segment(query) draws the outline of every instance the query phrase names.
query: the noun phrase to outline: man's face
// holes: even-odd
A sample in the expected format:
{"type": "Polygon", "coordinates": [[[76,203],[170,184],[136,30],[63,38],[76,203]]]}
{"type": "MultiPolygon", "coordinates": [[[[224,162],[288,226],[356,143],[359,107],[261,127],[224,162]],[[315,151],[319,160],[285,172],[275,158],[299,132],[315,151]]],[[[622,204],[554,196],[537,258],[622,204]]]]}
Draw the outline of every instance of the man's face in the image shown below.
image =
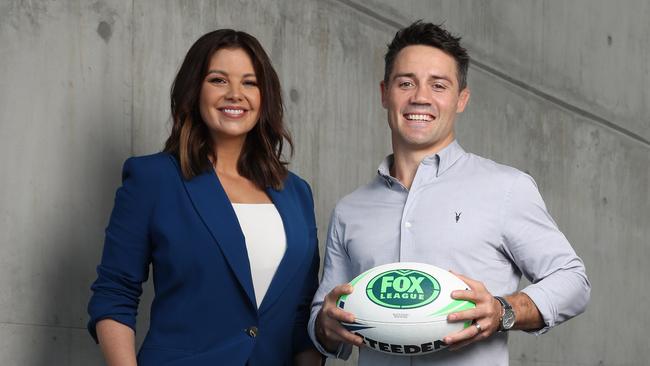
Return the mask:
{"type": "Polygon", "coordinates": [[[381,82],[382,104],[387,111],[389,127],[392,131],[393,151],[426,151],[432,153],[439,151],[454,140],[454,123],[456,115],[464,110],[469,98],[469,89],[460,90],[457,75],[457,66],[453,57],[434,47],[421,45],[414,45],[403,48],[397,55],[388,83],[381,82]]]}

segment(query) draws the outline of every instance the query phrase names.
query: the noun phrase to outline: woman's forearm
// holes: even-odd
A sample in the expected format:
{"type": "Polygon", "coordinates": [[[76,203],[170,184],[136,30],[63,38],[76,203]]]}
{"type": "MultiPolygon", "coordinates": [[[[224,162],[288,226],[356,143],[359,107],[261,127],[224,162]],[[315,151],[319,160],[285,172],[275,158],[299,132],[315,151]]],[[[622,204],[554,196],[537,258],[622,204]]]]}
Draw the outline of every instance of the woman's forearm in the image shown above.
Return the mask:
{"type": "Polygon", "coordinates": [[[96,326],[97,334],[100,346],[107,364],[107,366],[137,366],[135,350],[135,335],[133,330],[127,326],[111,319],[105,319],[98,322],[96,326]]]}
{"type": "Polygon", "coordinates": [[[310,348],[294,356],[294,364],[298,366],[322,366],[322,356],[316,349],[310,348]]]}

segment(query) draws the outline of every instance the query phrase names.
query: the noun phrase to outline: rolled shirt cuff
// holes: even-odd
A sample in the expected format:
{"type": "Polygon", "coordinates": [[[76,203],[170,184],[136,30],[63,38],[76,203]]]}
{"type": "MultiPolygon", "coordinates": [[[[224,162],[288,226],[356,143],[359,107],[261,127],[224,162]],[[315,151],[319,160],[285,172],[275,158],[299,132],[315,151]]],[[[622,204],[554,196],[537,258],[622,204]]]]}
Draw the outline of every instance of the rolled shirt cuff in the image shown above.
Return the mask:
{"type": "Polygon", "coordinates": [[[314,345],[320,353],[328,357],[341,359],[346,360],[349,358],[352,352],[352,345],[341,342],[338,347],[335,353],[329,352],[325,348],[318,340],[315,333],[315,324],[317,315],[320,310],[321,306],[314,306],[310,317],[308,325],[308,329],[309,335],[314,345]]]}
{"type": "Polygon", "coordinates": [[[544,327],[540,329],[534,330],[526,330],[525,332],[535,335],[541,335],[547,332],[551,328],[555,325],[555,321],[556,317],[552,310],[551,306],[549,306],[550,302],[547,296],[541,288],[533,286],[530,286],[525,288],[521,291],[531,298],[534,303],[542,316],[542,319],[544,323],[544,327]]]}

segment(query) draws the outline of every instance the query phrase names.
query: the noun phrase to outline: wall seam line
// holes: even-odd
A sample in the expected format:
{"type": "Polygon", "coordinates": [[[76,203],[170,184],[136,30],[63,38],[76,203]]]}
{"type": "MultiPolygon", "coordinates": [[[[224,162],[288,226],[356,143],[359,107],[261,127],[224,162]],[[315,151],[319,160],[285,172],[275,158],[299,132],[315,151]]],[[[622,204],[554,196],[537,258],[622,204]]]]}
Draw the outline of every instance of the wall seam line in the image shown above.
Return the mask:
{"type": "Polygon", "coordinates": [[[135,119],[134,112],[135,108],[134,93],[135,84],[134,75],[134,67],[136,67],[134,52],[135,48],[135,39],[136,35],[135,22],[135,0],[132,0],[131,7],[131,61],[131,65],[130,69],[131,73],[131,109],[130,144],[130,156],[133,156],[135,153],[135,119]]]}
{"type": "MultiPolygon", "coordinates": [[[[647,147],[650,147],[650,140],[643,137],[606,119],[556,97],[511,76],[471,57],[470,67],[474,67],[480,70],[519,88],[548,102],[554,104],[563,109],[576,114],[591,121],[592,123],[619,133],[647,147]]],[[[349,0],[334,0],[353,9],[380,22],[398,29],[406,26],[374,11],[365,6],[349,0]]]]}
{"type": "Polygon", "coordinates": [[[526,83],[510,76],[482,62],[471,59],[470,64],[482,71],[504,81],[540,98],[541,99],[556,105],[561,108],[590,120],[596,124],[620,133],[650,148],[650,141],[635,133],[618,125],[579,107],[558,98],[526,83]]]}
{"type": "Polygon", "coordinates": [[[24,326],[28,326],[46,328],[55,328],[66,329],[85,330],[88,328],[84,327],[73,326],[57,325],[44,324],[32,323],[10,322],[0,322],[0,325],[24,326]]]}

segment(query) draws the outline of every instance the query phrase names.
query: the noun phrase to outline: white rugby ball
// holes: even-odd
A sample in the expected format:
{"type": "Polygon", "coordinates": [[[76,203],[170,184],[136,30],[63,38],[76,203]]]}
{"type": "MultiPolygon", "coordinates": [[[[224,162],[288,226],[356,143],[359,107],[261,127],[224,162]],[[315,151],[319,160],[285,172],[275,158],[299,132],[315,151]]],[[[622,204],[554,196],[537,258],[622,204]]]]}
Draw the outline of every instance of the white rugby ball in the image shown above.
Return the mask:
{"type": "Polygon", "coordinates": [[[350,282],[354,289],[352,294],[340,296],[336,306],[355,315],[355,323],[342,323],[348,330],[362,337],[365,345],[370,349],[393,355],[415,356],[434,352],[445,348],[446,344],[442,341],[443,337],[468,327],[471,322],[459,322],[451,323],[446,320],[448,314],[473,308],[475,304],[469,301],[451,299],[451,291],[469,289],[468,285],[450,272],[432,265],[412,262],[399,262],[377,266],[359,275],[350,282]]]}

